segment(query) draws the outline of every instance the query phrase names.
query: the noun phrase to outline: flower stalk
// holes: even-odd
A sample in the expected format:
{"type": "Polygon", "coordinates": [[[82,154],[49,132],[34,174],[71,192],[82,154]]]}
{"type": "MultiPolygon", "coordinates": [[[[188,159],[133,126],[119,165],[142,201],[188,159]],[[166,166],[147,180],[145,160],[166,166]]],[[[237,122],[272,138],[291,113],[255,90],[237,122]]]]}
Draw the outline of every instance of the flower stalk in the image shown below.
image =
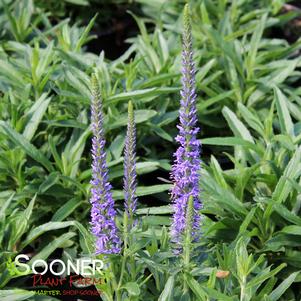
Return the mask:
{"type": "Polygon", "coordinates": [[[128,216],[129,222],[129,226],[133,226],[133,220],[137,205],[136,189],[137,185],[136,162],[136,154],[135,150],[136,146],[136,135],[135,120],[133,106],[131,101],[129,101],[128,108],[128,120],[126,138],[125,142],[124,157],[124,188],[125,206],[125,210],[128,216]]]}
{"type": "Polygon", "coordinates": [[[179,123],[178,127],[179,131],[176,140],[180,145],[174,155],[175,159],[172,169],[171,177],[174,183],[171,194],[173,203],[174,212],[171,230],[172,241],[175,243],[175,253],[181,253],[183,250],[183,245],[187,221],[186,216],[189,199],[192,198],[193,202],[193,208],[191,232],[191,240],[197,240],[199,231],[200,221],[199,209],[203,208],[199,197],[200,191],[199,187],[200,169],[200,143],[197,139],[197,134],[199,130],[197,123],[196,94],[195,89],[195,68],[193,60],[191,29],[188,4],[184,9],[184,26],[183,39],[182,62],[182,85],[179,116],[179,123]]]}
{"type": "Polygon", "coordinates": [[[117,300],[121,300],[121,293],[124,275],[126,272],[127,261],[129,261],[130,270],[134,279],[135,277],[135,264],[132,257],[131,259],[128,255],[128,249],[131,242],[131,237],[130,232],[134,224],[134,216],[136,209],[137,204],[136,191],[137,184],[136,165],[136,154],[135,150],[136,146],[136,134],[134,112],[131,100],[128,104],[128,117],[127,130],[125,142],[124,157],[124,176],[123,180],[124,186],[124,194],[125,202],[124,200],[125,211],[123,217],[123,255],[122,259],[121,266],[120,276],[116,292],[117,300]]]}
{"type": "Polygon", "coordinates": [[[120,252],[120,247],[121,243],[118,235],[118,231],[115,222],[116,212],[114,208],[114,202],[111,190],[111,184],[109,183],[108,170],[106,161],[105,142],[103,124],[102,101],[98,82],[94,73],[91,80],[92,94],[91,114],[93,135],[92,142],[92,175],[91,186],[92,184],[90,202],[92,206],[91,211],[91,230],[96,240],[95,244],[96,254],[115,254],[120,252]]]}

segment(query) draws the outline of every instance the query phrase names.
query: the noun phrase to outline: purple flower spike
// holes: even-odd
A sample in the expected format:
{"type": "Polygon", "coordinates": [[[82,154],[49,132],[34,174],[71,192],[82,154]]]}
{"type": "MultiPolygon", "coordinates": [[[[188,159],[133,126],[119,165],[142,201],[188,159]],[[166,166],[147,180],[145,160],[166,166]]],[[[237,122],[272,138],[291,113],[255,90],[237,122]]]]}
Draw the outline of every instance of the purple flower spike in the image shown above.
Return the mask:
{"type": "Polygon", "coordinates": [[[136,192],[137,181],[136,168],[136,155],[135,151],[136,145],[136,133],[134,115],[133,106],[131,100],[128,105],[128,121],[126,139],[125,143],[124,158],[124,186],[125,204],[125,208],[129,218],[132,219],[134,214],[136,210],[137,203],[137,199],[135,194],[136,192]]]}
{"type": "Polygon", "coordinates": [[[180,121],[178,127],[179,131],[176,140],[180,145],[174,155],[175,159],[174,164],[172,168],[171,177],[174,183],[171,194],[173,203],[174,212],[171,230],[172,241],[174,242],[179,253],[181,250],[181,244],[183,241],[183,237],[187,224],[186,214],[189,197],[193,197],[193,211],[192,231],[191,235],[193,240],[197,239],[200,226],[200,219],[199,210],[203,207],[199,198],[200,192],[199,184],[200,174],[200,150],[201,146],[197,138],[198,129],[197,125],[196,95],[195,90],[195,68],[193,58],[191,28],[189,17],[189,9],[187,4],[184,10],[184,28],[183,39],[182,62],[182,85],[179,116],[180,121]]]}
{"type": "Polygon", "coordinates": [[[102,103],[98,82],[94,73],[92,76],[92,103],[91,107],[92,129],[93,134],[92,143],[92,164],[91,197],[90,201],[92,205],[91,214],[91,230],[96,239],[96,254],[110,254],[119,253],[121,249],[120,247],[121,243],[117,232],[117,228],[115,222],[116,212],[114,208],[114,202],[111,191],[111,185],[108,179],[108,170],[106,162],[105,143],[103,124],[102,103]]]}

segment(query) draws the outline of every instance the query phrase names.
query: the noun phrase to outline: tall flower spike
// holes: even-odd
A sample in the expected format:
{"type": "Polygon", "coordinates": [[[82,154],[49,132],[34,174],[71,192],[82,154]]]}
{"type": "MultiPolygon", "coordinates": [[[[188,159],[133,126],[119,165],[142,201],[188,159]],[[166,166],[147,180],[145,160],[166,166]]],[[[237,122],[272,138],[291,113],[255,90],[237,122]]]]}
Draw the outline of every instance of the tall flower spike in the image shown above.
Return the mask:
{"type": "Polygon", "coordinates": [[[134,214],[136,210],[137,203],[137,199],[135,194],[136,192],[137,181],[136,170],[136,155],[135,151],[136,145],[136,133],[134,115],[133,106],[131,100],[128,105],[128,118],[127,131],[125,143],[124,158],[124,186],[125,204],[125,208],[129,218],[132,219],[134,214]]]}
{"type": "Polygon", "coordinates": [[[197,126],[196,94],[195,89],[195,68],[193,60],[191,29],[188,4],[184,9],[184,26],[183,39],[182,62],[182,85],[179,116],[179,123],[178,127],[179,131],[176,140],[180,145],[174,155],[175,159],[174,164],[172,168],[171,177],[174,183],[171,194],[173,203],[174,212],[171,230],[172,241],[175,243],[175,251],[181,252],[182,248],[183,238],[186,226],[186,215],[188,202],[191,197],[193,198],[193,219],[191,233],[193,241],[197,239],[200,225],[200,219],[199,210],[203,207],[199,198],[200,190],[199,186],[200,170],[200,143],[196,137],[199,130],[197,126]]]}
{"type": "Polygon", "coordinates": [[[92,86],[92,101],[91,108],[92,130],[93,134],[92,143],[92,164],[91,197],[90,201],[92,205],[91,214],[91,230],[95,237],[96,241],[96,254],[110,254],[119,253],[121,244],[117,229],[115,222],[116,212],[114,208],[114,202],[111,191],[111,185],[108,179],[108,170],[106,162],[105,143],[103,124],[102,102],[98,83],[95,75],[93,73],[91,82],[92,86]]]}

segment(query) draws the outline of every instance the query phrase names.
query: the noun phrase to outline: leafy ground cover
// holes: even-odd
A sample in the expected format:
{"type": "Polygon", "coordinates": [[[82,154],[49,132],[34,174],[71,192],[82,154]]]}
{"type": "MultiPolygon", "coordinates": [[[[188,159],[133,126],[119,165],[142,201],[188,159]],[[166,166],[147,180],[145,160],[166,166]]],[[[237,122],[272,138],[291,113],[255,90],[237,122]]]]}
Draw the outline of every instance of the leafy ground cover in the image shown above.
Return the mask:
{"type": "MultiPolygon", "coordinates": [[[[130,265],[126,267],[119,297],[128,300],[300,300],[300,249],[301,245],[300,190],[301,92],[299,88],[300,76],[300,41],[298,37],[300,11],[296,3],[283,1],[243,1],[201,0],[191,1],[191,16],[196,66],[197,106],[202,147],[202,162],[203,237],[185,279],[190,293],[183,293],[181,286],[183,267],[174,259],[168,242],[171,210],[168,191],[171,187],[169,174],[176,143],[180,82],[180,62],[183,2],[175,1],[135,1],[133,5],[122,3],[132,12],[129,16],[139,33],[128,38],[128,49],[113,61],[106,52],[97,51],[97,28],[101,30],[101,20],[107,12],[101,12],[88,22],[79,12],[83,7],[93,12],[94,1],[61,1],[59,9],[54,10],[41,1],[24,0],[0,3],[1,42],[0,47],[0,157],[1,211],[0,295],[3,300],[21,300],[14,289],[22,287],[27,278],[11,274],[6,265],[19,253],[29,253],[35,259],[67,258],[92,253],[89,229],[91,161],[90,98],[90,76],[94,72],[100,80],[104,111],[104,123],[107,145],[107,159],[114,196],[118,210],[122,210],[124,196],[122,191],[123,157],[127,120],[128,101],[133,101],[137,131],[138,215],[144,220],[139,233],[140,241],[132,244],[126,257],[135,257],[136,272],[130,265]],[[72,20],[65,18],[70,7],[72,20]]],[[[120,276],[120,258],[116,257],[110,278],[120,276]]],[[[110,297],[114,288],[108,285],[100,288],[110,297]]],[[[29,291],[23,300],[40,300],[29,291]]],[[[117,0],[109,5],[119,5],[117,0]]]]}

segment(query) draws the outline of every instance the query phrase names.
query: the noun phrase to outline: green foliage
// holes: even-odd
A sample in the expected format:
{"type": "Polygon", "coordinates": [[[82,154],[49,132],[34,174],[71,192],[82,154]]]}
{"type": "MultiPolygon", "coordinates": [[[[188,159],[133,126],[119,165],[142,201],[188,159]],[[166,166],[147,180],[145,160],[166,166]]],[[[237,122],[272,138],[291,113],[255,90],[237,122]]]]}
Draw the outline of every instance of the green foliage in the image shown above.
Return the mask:
{"type": "Polygon", "coordinates": [[[16,292],[19,275],[10,275],[7,265],[18,253],[34,251],[33,259],[46,259],[57,249],[63,250],[63,256],[78,257],[83,254],[91,254],[93,242],[89,233],[90,143],[89,113],[90,97],[89,79],[92,72],[97,72],[104,102],[108,166],[118,209],[122,209],[123,152],[128,100],[133,102],[137,127],[137,161],[139,208],[137,213],[143,222],[127,232],[126,219],[117,221],[126,242],[122,254],[111,258],[112,268],[104,275],[106,282],[100,287],[103,300],[208,300],[275,301],[300,300],[300,246],[301,225],[300,210],[301,143],[300,76],[300,39],[290,44],[285,38],[285,29],[296,16],[296,11],[281,12],[286,1],[248,1],[202,0],[191,1],[192,25],[197,73],[198,113],[202,131],[200,139],[203,145],[202,197],[204,201],[203,218],[203,240],[192,248],[188,240],[189,260],[184,264],[171,253],[168,230],[170,210],[168,192],[171,186],[167,179],[174,149],[180,82],[180,36],[182,29],[182,10],[185,1],[165,0],[148,1],[137,0],[144,17],[133,16],[141,33],[129,39],[130,48],[116,60],[108,60],[103,52],[95,54],[87,51],[89,41],[95,37],[90,33],[99,16],[95,16],[85,28],[67,19],[60,19],[68,5],[93,5],[87,1],[61,1],[56,12],[49,12],[45,1],[0,1],[0,120],[0,274],[1,300],[35,300],[31,292],[16,292]],[[274,38],[276,30],[283,35],[274,38]]]}

